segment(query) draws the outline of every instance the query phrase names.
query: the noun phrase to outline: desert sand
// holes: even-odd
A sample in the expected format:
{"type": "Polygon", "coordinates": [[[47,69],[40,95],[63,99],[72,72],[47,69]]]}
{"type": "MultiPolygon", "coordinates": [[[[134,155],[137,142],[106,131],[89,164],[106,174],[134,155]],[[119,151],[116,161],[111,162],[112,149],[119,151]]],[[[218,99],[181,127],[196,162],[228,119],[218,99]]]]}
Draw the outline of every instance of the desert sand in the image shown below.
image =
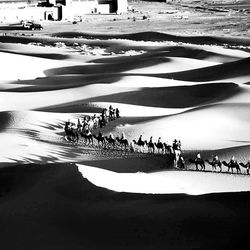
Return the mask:
{"type": "Polygon", "coordinates": [[[249,228],[249,192],[212,194],[200,196],[189,196],[184,194],[174,195],[130,194],[130,193],[116,192],[95,186],[81,175],[74,164],[52,164],[40,165],[36,164],[17,165],[0,170],[1,190],[0,218],[2,227],[1,240],[1,246],[5,249],[114,249],[178,249],[219,249],[244,249],[248,241],[244,231],[249,228]]]}
{"type": "Polygon", "coordinates": [[[216,249],[242,248],[246,240],[243,228],[248,226],[250,179],[243,167],[241,174],[230,174],[224,166],[221,173],[214,172],[208,164],[205,172],[195,171],[195,167],[187,161],[201,151],[203,159],[210,159],[217,154],[220,159],[228,161],[234,155],[239,162],[247,162],[250,158],[250,49],[249,28],[240,33],[239,26],[232,25],[229,31],[221,22],[245,20],[249,12],[232,9],[231,4],[223,5],[218,2],[202,11],[190,3],[166,5],[168,9],[160,9],[163,3],[155,3],[154,8],[144,11],[153,4],[134,2],[135,12],[119,16],[86,16],[83,22],[74,26],[70,23],[44,23],[45,30],[33,34],[29,32],[7,31],[6,36],[0,36],[0,167],[0,212],[1,225],[5,230],[1,236],[4,249],[63,249],[167,249],[216,249]],[[110,106],[119,108],[122,117],[108,123],[106,127],[93,131],[96,135],[100,129],[107,136],[110,132],[119,137],[124,131],[129,142],[141,136],[148,141],[151,135],[156,142],[159,137],[171,144],[175,138],[182,141],[183,156],[186,160],[186,170],[174,169],[172,160],[168,156],[156,153],[125,151],[119,148],[107,150],[97,145],[86,145],[81,137],[78,145],[65,140],[64,125],[69,118],[73,123],[87,115],[100,114],[101,110],[110,106]],[[212,30],[210,22],[213,18],[219,23],[212,30]],[[146,14],[150,16],[144,21],[139,18],[146,14]],[[197,20],[208,22],[202,26],[197,20]],[[218,16],[210,16],[218,10],[218,16]],[[13,236],[15,240],[10,241],[9,235],[13,236]],[[130,19],[136,15],[136,22],[130,19]],[[166,31],[166,24],[171,24],[166,31]]]}

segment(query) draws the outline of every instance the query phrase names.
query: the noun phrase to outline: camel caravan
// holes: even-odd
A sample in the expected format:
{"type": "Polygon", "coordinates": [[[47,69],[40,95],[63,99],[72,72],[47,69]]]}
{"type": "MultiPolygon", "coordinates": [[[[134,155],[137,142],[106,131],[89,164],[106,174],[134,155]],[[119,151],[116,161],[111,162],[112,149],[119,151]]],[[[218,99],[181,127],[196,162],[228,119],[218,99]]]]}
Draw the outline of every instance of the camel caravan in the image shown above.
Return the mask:
{"type": "MultiPolygon", "coordinates": [[[[64,130],[66,140],[74,143],[78,143],[81,136],[84,144],[94,146],[101,147],[104,149],[112,149],[135,152],[154,154],[164,154],[173,159],[174,167],[180,169],[187,170],[187,168],[182,152],[180,140],[175,139],[172,144],[166,142],[162,142],[161,137],[159,137],[157,142],[154,142],[152,135],[148,141],[143,139],[141,134],[137,140],[132,140],[130,143],[123,132],[120,136],[115,136],[111,133],[107,136],[100,131],[96,134],[93,133],[100,128],[105,127],[108,123],[116,119],[120,118],[120,113],[118,109],[115,109],[110,105],[109,109],[103,109],[100,116],[95,115],[91,116],[84,116],[82,120],[78,119],[77,123],[71,122],[69,119],[65,124],[64,130]]],[[[247,174],[250,175],[250,159],[246,164],[236,162],[234,155],[229,162],[224,161],[220,161],[217,155],[210,161],[207,159],[203,160],[199,152],[194,159],[189,159],[189,163],[194,164],[197,171],[206,171],[206,163],[212,167],[212,171],[216,171],[222,172],[222,166],[227,167],[227,172],[234,173],[235,169],[237,173],[241,173],[241,167],[245,169],[247,174]]]]}
{"type": "Polygon", "coordinates": [[[250,173],[250,158],[246,164],[245,164],[241,162],[240,163],[236,160],[234,156],[232,156],[229,162],[224,161],[220,161],[218,156],[216,154],[210,162],[208,159],[203,160],[200,153],[198,153],[195,159],[189,159],[189,162],[194,164],[195,165],[195,169],[198,170],[206,171],[206,167],[205,162],[209,164],[212,168],[212,171],[217,171],[217,167],[220,173],[221,171],[222,173],[222,168],[223,164],[226,168],[227,166],[227,172],[229,172],[234,173],[234,169],[237,174],[239,173],[242,174],[241,167],[245,169],[248,176],[250,173]]]}

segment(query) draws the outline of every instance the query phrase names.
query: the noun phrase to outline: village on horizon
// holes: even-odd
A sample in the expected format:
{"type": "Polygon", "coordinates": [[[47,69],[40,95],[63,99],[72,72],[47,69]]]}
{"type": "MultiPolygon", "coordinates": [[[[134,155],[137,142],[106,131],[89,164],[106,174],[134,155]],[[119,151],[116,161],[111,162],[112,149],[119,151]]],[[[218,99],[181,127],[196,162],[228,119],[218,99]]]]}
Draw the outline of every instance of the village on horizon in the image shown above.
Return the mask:
{"type": "Polygon", "coordinates": [[[44,21],[45,20],[55,20],[57,21],[71,19],[77,16],[81,16],[87,14],[109,14],[114,13],[119,14],[126,13],[128,8],[128,4],[127,0],[59,0],[25,1],[10,0],[6,1],[0,1],[0,23],[17,22],[24,20],[44,21]]]}

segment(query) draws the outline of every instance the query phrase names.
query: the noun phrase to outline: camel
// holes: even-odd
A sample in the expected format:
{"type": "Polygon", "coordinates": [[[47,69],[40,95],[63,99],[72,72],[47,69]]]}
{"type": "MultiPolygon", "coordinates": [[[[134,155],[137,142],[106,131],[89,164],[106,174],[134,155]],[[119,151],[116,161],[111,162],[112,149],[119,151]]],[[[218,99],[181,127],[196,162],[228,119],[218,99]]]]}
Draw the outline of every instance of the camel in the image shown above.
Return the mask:
{"type": "Polygon", "coordinates": [[[118,137],[116,137],[116,141],[121,145],[122,148],[124,145],[125,151],[129,145],[129,143],[127,139],[122,139],[118,137]]]}
{"type": "Polygon", "coordinates": [[[227,168],[228,166],[228,173],[231,168],[231,171],[233,174],[234,170],[235,168],[238,174],[238,172],[241,173],[241,171],[240,166],[237,161],[230,161],[228,164],[226,161],[222,161],[222,164],[226,166],[227,168]]]}
{"type": "Polygon", "coordinates": [[[205,164],[204,160],[200,158],[195,158],[197,159],[189,159],[189,160],[190,163],[194,163],[196,167],[196,170],[199,170],[198,165],[202,166],[200,167],[202,168],[200,169],[205,171],[205,164]]]}
{"type": "Polygon", "coordinates": [[[154,153],[155,151],[155,146],[153,142],[151,141],[150,140],[147,144],[148,148],[148,152],[150,153],[154,153]]]}
{"type": "Polygon", "coordinates": [[[64,130],[65,130],[66,136],[66,140],[68,140],[78,143],[79,139],[79,136],[77,127],[69,124],[70,123],[66,123],[64,130]]]}
{"type": "Polygon", "coordinates": [[[222,165],[220,161],[218,160],[214,160],[210,162],[207,158],[206,160],[204,161],[208,163],[208,164],[212,166],[212,170],[216,171],[217,165],[219,168],[221,173],[222,171],[222,165]]]}
{"type": "Polygon", "coordinates": [[[115,146],[116,139],[115,141],[115,139],[111,137],[106,136],[104,137],[108,144],[114,148],[115,146]]]}
{"type": "Polygon", "coordinates": [[[102,146],[104,146],[106,144],[104,136],[102,136],[99,132],[98,136],[94,135],[93,134],[93,138],[94,138],[98,141],[98,145],[99,147],[101,142],[102,146]]]}
{"type": "Polygon", "coordinates": [[[147,141],[145,141],[147,140],[143,141],[139,139],[137,143],[136,140],[133,140],[134,144],[139,146],[140,148],[140,152],[144,152],[145,146],[147,145],[147,141]]]}
{"type": "Polygon", "coordinates": [[[173,147],[165,142],[163,143],[164,147],[165,153],[171,154],[175,154],[174,153],[173,147]]]}
{"type": "Polygon", "coordinates": [[[85,133],[81,133],[81,136],[85,139],[85,143],[89,142],[87,143],[90,144],[90,143],[93,144],[93,136],[90,132],[90,134],[85,133]]]}
{"type": "Polygon", "coordinates": [[[156,142],[158,143],[154,143],[154,144],[157,149],[158,153],[160,153],[160,151],[163,155],[164,153],[164,144],[161,142],[156,142]]]}
{"type": "Polygon", "coordinates": [[[249,162],[245,164],[243,163],[239,163],[239,165],[246,169],[248,176],[249,174],[250,170],[249,172],[250,168],[250,162],[249,162]]]}

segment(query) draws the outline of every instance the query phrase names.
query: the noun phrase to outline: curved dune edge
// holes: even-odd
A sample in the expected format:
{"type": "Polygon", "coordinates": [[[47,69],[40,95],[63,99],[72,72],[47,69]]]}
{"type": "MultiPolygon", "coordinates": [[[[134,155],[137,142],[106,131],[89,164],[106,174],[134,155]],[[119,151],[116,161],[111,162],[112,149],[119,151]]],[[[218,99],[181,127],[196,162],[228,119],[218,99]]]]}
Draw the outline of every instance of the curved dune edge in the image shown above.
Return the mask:
{"type": "Polygon", "coordinates": [[[218,44],[222,44],[226,43],[234,45],[250,45],[250,39],[246,38],[242,38],[230,37],[229,38],[210,36],[180,36],[170,35],[165,33],[155,32],[142,32],[126,34],[101,34],[95,33],[71,32],[60,32],[52,34],[52,37],[58,37],[69,38],[80,37],[88,39],[102,39],[100,40],[107,39],[125,39],[138,41],[142,40],[147,41],[173,41],[193,43],[198,43],[218,44]]]}
{"type": "Polygon", "coordinates": [[[225,174],[207,173],[195,172],[169,171],[154,173],[118,173],[111,171],[90,167],[86,165],[77,164],[79,170],[82,174],[82,176],[98,187],[106,188],[118,192],[136,193],[155,194],[174,194],[183,193],[191,195],[200,195],[212,193],[220,193],[233,192],[250,191],[250,178],[247,176],[225,174]]]}

